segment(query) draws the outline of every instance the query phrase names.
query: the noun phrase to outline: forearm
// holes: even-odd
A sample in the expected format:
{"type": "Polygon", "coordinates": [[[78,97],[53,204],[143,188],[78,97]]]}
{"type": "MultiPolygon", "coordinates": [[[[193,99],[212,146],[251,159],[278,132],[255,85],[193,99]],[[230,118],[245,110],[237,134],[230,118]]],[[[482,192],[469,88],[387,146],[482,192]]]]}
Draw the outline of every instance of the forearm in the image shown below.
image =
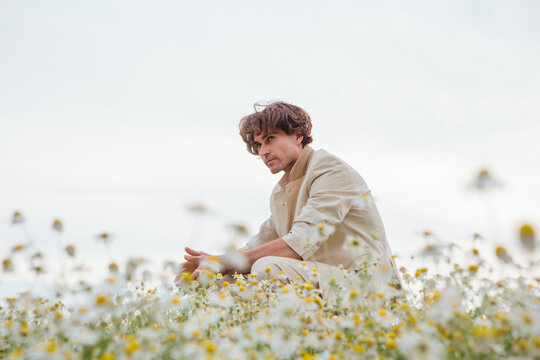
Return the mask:
{"type": "Polygon", "coordinates": [[[278,238],[256,247],[243,252],[248,260],[249,268],[259,259],[266,256],[273,256],[286,257],[301,260],[302,258],[284,241],[280,238],[278,238]]]}

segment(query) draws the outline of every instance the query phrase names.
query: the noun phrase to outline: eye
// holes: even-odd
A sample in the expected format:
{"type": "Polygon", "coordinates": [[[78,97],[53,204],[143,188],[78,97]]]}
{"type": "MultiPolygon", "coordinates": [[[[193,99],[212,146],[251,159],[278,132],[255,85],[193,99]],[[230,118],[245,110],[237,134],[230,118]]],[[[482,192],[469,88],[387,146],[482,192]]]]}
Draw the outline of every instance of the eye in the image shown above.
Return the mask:
{"type": "Polygon", "coordinates": [[[268,136],[267,141],[268,142],[269,142],[274,139],[274,136],[268,136]]]}

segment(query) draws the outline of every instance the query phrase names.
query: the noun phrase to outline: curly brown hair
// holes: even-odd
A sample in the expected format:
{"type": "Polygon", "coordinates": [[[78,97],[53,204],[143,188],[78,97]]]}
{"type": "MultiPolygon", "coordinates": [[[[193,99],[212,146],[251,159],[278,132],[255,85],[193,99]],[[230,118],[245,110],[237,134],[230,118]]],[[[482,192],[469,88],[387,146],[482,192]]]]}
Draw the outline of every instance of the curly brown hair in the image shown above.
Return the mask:
{"type": "Polygon", "coordinates": [[[247,146],[247,150],[254,155],[258,155],[259,145],[254,141],[255,136],[262,134],[267,134],[276,129],[280,129],[288,135],[299,133],[303,136],[302,145],[304,146],[312,142],[311,130],[312,126],[309,114],[304,110],[297,106],[283,102],[273,102],[267,105],[262,105],[257,102],[254,106],[255,112],[242,118],[239,125],[240,135],[247,146]],[[263,107],[262,111],[257,109],[263,107]]]}

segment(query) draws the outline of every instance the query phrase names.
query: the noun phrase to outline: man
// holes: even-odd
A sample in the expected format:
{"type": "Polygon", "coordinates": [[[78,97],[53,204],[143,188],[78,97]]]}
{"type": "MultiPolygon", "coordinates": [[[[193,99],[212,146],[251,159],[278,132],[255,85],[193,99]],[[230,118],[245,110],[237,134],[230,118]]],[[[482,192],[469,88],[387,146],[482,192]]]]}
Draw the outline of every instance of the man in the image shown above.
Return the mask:
{"type": "MultiPolygon", "coordinates": [[[[271,215],[261,226],[258,233],[239,251],[246,257],[245,266],[229,265],[224,257],[217,257],[223,268],[223,274],[256,272],[258,278],[266,278],[280,274],[288,281],[305,280],[315,280],[315,286],[327,289],[331,278],[341,280],[353,287],[358,279],[353,272],[347,277],[342,269],[357,270],[364,266],[377,266],[388,271],[399,285],[399,279],[385,235],[384,227],[366,184],[359,174],[343,161],[323,150],[314,151],[309,145],[312,141],[310,117],[302,108],[282,102],[275,102],[243,118],[240,123],[240,132],[249,152],[260,157],[273,174],[283,171],[283,175],[271,194],[271,215]]],[[[211,255],[186,247],[185,261],[181,266],[177,279],[185,272],[191,273],[194,279],[198,276],[204,262],[211,255]]]]}

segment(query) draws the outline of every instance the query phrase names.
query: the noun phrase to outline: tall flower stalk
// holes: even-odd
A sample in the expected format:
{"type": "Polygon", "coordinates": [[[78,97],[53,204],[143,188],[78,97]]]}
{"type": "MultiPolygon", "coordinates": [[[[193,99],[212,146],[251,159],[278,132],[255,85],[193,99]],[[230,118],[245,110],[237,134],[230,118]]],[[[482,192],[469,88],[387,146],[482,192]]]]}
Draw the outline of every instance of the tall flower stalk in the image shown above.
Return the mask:
{"type": "Polygon", "coordinates": [[[59,254],[58,258],[60,270],[60,275],[59,277],[62,284],[66,284],[66,270],[64,260],[64,247],[62,243],[61,234],[64,228],[63,222],[59,219],[55,219],[53,222],[52,227],[56,234],[57,241],[59,254]]]}

